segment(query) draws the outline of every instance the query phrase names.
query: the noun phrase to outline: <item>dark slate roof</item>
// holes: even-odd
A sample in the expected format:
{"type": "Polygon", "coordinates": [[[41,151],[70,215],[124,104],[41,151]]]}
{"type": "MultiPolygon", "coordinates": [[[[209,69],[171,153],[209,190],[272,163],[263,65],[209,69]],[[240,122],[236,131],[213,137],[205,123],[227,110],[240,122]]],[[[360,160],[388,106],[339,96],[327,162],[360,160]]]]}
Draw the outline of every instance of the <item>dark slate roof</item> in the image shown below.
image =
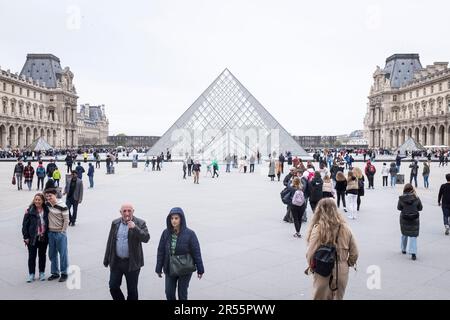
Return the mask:
{"type": "Polygon", "coordinates": [[[59,58],[51,54],[28,54],[27,59],[22,70],[20,74],[31,78],[36,81],[45,82],[45,85],[50,88],[57,88],[57,79],[59,79],[61,75],[62,71],[59,58]]]}
{"type": "Polygon", "coordinates": [[[100,106],[90,106],[89,113],[89,119],[93,121],[100,121],[102,118],[102,111],[100,106]]]}
{"type": "Polygon", "coordinates": [[[414,73],[418,70],[422,69],[422,67],[419,56],[418,54],[395,54],[386,59],[386,64],[384,70],[386,77],[390,79],[390,83],[392,88],[398,88],[404,86],[414,79],[414,73]]]}

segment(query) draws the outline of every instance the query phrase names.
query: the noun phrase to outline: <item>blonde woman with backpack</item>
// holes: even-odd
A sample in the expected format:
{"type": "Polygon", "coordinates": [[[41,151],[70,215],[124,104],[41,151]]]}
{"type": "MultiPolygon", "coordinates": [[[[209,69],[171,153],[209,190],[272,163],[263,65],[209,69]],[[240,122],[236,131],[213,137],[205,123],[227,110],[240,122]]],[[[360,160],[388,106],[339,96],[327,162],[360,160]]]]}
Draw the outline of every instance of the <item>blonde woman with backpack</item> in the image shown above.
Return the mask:
{"type": "Polygon", "coordinates": [[[308,246],[306,255],[308,268],[305,273],[313,273],[313,300],[343,300],[348,280],[349,267],[355,267],[358,257],[358,250],[355,238],[345,220],[338,211],[335,201],[330,198],[323,198],[318,204],[312,219],[311,224],[307,232],[307,244],[308,246]],[[321,275],[323,268],[323,264],[318,254],[322,249],[327,247],[335,249],[336,255],[331,256],[337,257],[334,261],[328,276],[321,275]]]}
{"type": "Polygon", "coordinates": [[[303,191],[303,187],[301,181],[299,177],[295,177],[293,180],[292,187],[295,191],[293,197],[292,196],[291,210],[294,221],[295,231],[296,231],[293,236],[297,238],[301,238],[300,230],[303,217],[306,207],[306,203],[303,191]]]}

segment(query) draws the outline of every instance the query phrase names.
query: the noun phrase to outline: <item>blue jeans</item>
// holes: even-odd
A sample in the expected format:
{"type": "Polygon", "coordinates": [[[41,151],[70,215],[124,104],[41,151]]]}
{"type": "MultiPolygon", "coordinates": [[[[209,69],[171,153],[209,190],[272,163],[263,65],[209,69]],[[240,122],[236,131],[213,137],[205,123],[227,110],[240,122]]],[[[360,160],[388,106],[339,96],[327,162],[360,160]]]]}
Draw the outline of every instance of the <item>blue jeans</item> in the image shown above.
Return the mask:
{"type": "Polygon", "coordinates": [[[429,187],[429,182],[428,180],[429,176],[427,175],[422,177],[424,178],[424,187],[427,188],[429,187]]]}
{"type": "Polygon", "coordinates": [[[90,185],[90,188],[93,188],[94,186],[94,181],[93,176],[88,176],[90,185]]]}
{"type": "Polygon", "coordinates": [[[192,274],[192,273],[185,276],[178,277],[174,277],[170,276],[167,273],[165,276],[165,291],[167,300],[176,300],[176,296],[175,295],[177,287],[177,282],[178,284],[178,296],[179,300],[188,300],[188,290],[189,284],[192,274]]]}
{"type": "Polygon", "coordinates": [[[231,164],[226,164],[226,172],[230,172],[230,168],[231,164]]]}
{"type": "Polygon", "coordinates": [[[449,225],[450,209],[450,208],[446,207],[442,207],[443,215],[443,219],[444,225],[449,225]]]}
{"type": "Polygon", "coordinates": [[[49,241],[49,258],[51,262],[51,273],[56,275],[62,274],[66,274],[67,276],[68,260],[67,241],[67,237],[65,233],[59,232],[55,232],[49,231],[48,235],[49,241]],[[58,253],[59,255],[59,261],[58,258],[58,253]]]}
{"type": "Polygon", "coordinates": [[[391,186],[396,186],[397,176],[391,176],[391,186]]]}
{"type": "Polygon", "coordinates": [[[409,240],[409,249],[408,253],[411,254],[417,254],[417,237],[410,237],[402,235],[401,238],[401,250],[403,251],[407,251],[407,244],[409,240]]]}

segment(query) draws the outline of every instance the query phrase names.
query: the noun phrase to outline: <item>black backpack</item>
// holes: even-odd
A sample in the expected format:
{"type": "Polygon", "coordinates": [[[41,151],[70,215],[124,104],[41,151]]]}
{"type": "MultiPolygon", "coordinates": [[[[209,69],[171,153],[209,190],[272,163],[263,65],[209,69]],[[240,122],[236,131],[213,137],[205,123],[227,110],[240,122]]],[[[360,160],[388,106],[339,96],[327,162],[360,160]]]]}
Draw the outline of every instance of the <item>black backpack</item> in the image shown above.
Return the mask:
{"type": "Polygon", "coordinates": [[[294,192],[292,192],[294,189],[290,187],[287,187],[281,191],[280,194],[282,202],[286,205],[290,205],[292,204],[292,200],[294,192]]]}
{"type": "MultiPolygon", "coordinates": [[[[318,274],[324,277],[330,277],[329,286],[332,291],[336,291],[338,288],[338,260],[337,251],[335,246],[331,244],[325,244],[327,245],[322,245],[318,248],[314,254],[314,267],[313,271],[318,274]],[[331,283],[332,285],[333,277],[332,272],[335,265],[336,265],[336,287],[332,289],[331,283]]],[[[340,225],[336,237],[336,245],[337,243],[338,237],[340,229],[340,225]]]]}

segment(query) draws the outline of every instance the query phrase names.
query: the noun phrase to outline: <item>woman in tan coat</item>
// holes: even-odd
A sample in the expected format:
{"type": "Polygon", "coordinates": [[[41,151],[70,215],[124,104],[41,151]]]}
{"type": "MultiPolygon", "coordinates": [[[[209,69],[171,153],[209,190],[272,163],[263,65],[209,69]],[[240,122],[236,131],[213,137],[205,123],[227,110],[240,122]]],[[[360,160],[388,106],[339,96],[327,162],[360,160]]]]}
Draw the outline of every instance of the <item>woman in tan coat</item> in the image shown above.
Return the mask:
{"type": "Polygon", "coordinates": [[[313,272],[313,300],[342,300],[344,296],[348,280],[349,268],[355,266],[358,256],[358,250],[355,239],[345,220],[338,211],[335,201],[331,198],[323,198],[318,204],[309,229],[307,233],[307,242],[308,246],[306,256],[309,267],[306,271],[307,274],[313,272]],[[333,268],[332,275],[325,277],[314,272],[314,255],[318,248],[325,244],[332,244],[337,248],[338,262],[338,273],[336,276],[336,266],[333,268]],[[338,287],[336,291],[332,291],[330,287],[334,288],[338,287]],[[330,276],[333,277],[330,284],[330,276]]]}

